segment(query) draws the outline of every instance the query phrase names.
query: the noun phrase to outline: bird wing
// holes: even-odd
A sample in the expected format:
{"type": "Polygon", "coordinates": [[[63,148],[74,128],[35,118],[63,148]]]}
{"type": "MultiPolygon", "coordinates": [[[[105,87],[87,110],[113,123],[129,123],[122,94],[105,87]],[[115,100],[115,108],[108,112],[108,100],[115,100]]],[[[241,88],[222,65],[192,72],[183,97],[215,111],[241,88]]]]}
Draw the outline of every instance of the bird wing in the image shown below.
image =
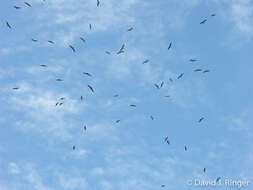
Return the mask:
{"type": "Polygon", "coordinates": [[[94,92],[94,89],[89,85],[88,84],[89,89],[93,92],[94,92]]]}

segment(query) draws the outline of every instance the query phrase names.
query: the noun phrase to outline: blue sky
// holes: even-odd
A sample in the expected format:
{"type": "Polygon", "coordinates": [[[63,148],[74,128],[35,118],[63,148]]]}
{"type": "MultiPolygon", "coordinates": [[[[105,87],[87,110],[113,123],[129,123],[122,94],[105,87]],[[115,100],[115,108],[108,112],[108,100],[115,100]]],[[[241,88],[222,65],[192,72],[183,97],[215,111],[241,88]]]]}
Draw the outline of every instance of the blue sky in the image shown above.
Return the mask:
{"type": "MultiPolygon", "coordinates": [[[[187,186],[186,182],[190,179],[211,180],[218,179],[248,180],[253,183],[252,108],[252,79],[253,1],[249,0],[152,0],[148,1],[134,0],[101,0],[98,9],[95,0],[30,0],[31,8],[25,6],[23,1],[1,1],[0,54],[0,102],[0,190],[39,190],[78,189],[96,190],[159,189],[163,183],[166,189],[176,189],[187,190],[196,188],[187,186]],[[124,43],[126,51],[122,54],[115,55],[124,43]],[[55,106],[61,97],[65,97],[63,106],[55,106]],[[156,89],[154,84],[160,84],[163,80],[165,85],[160,89],[156,89]],[[195,69],[211,70],[209,73],[194,72],[195,69]],[[92,93],[86,85],[91,85],[96,93],[92,93]],[[202,25],[198,24],[206,17],[208,21],[202,25]],[[171,145],[163,141],[167,135],[171,145]],[[180,73],[185,73],[181,79],[176,79],[180,73]],[[75,54],[68,46],[76,47],[75,54]],[[85,76],[83,72],[91,73],[92,77],[85,76]],[[62,78],[64,82],[57,82],[56,78],[62,78]],[[22,7],[18,10],[14,9],[14,5],[22,7]],[[52,40],[56,44],[49,44],[47,40],[52,40]],[[6,26],[6,21],[11,25],[11,29],[6,26]],[[86,39],[85,43],[81,42],[80,37],[86,39]],[[192,64],[189,59],[198,59],[192,64]],[[198,122],[201,117],[206,118],[200,123],[198,122]],[[172,41],[172,49],[167,49],[172,41]],[[104,52],[110,50],[111,56],[104,52]],[[133,103],[138,107],[129,107],[133,103]],[[133,26],[133,31],[126,31],[133,26]],[[149,63],[141,64],[148,59],[149,63]],[[41,64],[48,65],[44,69],[41,64]],[[91,31],[88,24],[92,24],[91,31]],[[32,42],[32,38],[39,42],[32,42]],[[14,87],[21,88],[15,91],[14,87]],[[87,130],[82,129],[87,125],[87,130]],[[80,96],[84,97],[82,102],[80,96]],[[186,145],[188,150],[184,151],[186,145]]],[[[252,189],[251,185],[243,189],[252,189]]]]}

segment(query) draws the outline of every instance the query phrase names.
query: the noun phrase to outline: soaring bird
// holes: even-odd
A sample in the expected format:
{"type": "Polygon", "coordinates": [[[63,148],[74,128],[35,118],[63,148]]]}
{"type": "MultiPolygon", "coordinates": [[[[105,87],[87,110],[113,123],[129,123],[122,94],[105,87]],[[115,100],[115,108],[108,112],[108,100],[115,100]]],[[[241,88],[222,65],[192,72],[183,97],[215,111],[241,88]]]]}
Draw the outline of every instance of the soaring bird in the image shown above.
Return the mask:
{"type": "Polygon", "coordinates": [[[60,103],[58,102],[54,105],[56,106],[60,103]]]}
{"type": "Polygon", "coordinates": [[[166,186],[165,185],[161,185],[162,188],[166,186]]]}
{"type": "Polygon", "coordinates": [[[183,77],[184,73],[182,73],[176,78],[179,79],[183,77]]]}
{"type": "Polygon", "coordinates": [[[74,52],[76,51],[74,47],[71,45],[68,46],[72,49],[73,53],[74,52]]]}
{"type": "Polygon", "coordinates": [[[13,90],[18,90],[19,88],[18,87],[14,87],[13,90]]]}
{"type": "Polygon", "coordinates": [[[148,63],[150,61],[148,59],[144,61],[143,62],[142,64],[148,63]]]}
{"type": "Polygon", "coordinates": [[[62,102],[58,104],[60,105],[59,106],[63,105],[63,102],[62,102]]]}
{"type": "Polygon", "coordinates": [[[80,37],[80,40],[84,41],[82,42],[85,43],[86,42],[84,38],[80,37]]]}
{"type": "Polygon", "coordinates": [[[120,49],[119,51],[123,51],[125,48],[125,44],[123,44],[120,49]]]}
{"type": "Polygon", "coordinates": [[[206,19],[204,19],[204,20],[199,23],[202,24],[206,24],[204,23],[208,20],[206,19]]]}
{"type": "Polygon", "coordinates": [[[31,4],[27,3],[29,2],[24,2],[26,6],[27,4],[28,7],[32,7],[31,4]]]}
{"type": "Polygon", "coordinates": [[[20,9],[22,8],[18,6],[14,6],[15,9],[20,9]]]}
{"type": "Polygon", "coordinates": [[[154,120],[154,117],[152,115],[150,116],[151,120],[154,120]]]}
{"type": "Polygon", "coordinates": [[[196,62],[198,60],[196,59],[191,59],[188,61],[192,62],[196,62]]]}
{"type": "Polygon", "coordinates": [[[92,29],[92,25],[90,23],[89,25],[90,31],[92,29]]]}
{"type": "Polygon", "coordinates": [[[195,69],[194,72],[198,72],[202,71],[202,69],[195,69]]]}
{"type": "Polygon", "coordinates": [[[37,42],[38,40],[32,38],[31,40],[34,42],[37,42]]]}
{"type": "Polygon", "coordinates": [[[12,28],[10,24],[6,21],[6,23],[7,27],[11,29],[12,28]]]}
{"type": "Polygon", "coordinates": [[[204,168],[203,170],[204,174],[206,172],[206,168],[204,168]]]}
{"type": "Polygon", "coordinates": [[[83,100],[83,96],[81,96],[80,99],[83,100]]]}
{"type": "Polygon", "coordinates": [[[199,119],[199,123],[203,121],[204,119],[204,117],[202,117],[199,119]]]}
{"type": "Polygon", "coordinates": [[[214,14],[211,14],[212,17],[216,16],[215,12],[214,14]]]}
{"type": "Polygon", "coordinates": [[[91,77],[93,76],[91,74],[87,72],[83,72],[83,74],[88,76],[91,77]]]}
{"type": "Polygon", "coordinates": [[[169,136],[165,137],[164,141],[168,144],[170,144],[170,142],[168,138],[168,137],[169,136]]]}
{"type": "Polygon", "coordinates": [[[133,105],[129,105],[132,107],[136,107],[136,105],[132,104],[133,105]]]}
{"type": "Polygon", "coordinates": [[[56,81],[62,82],[64,80],[60,79],[56,79],[56,81]]]}
{"type": "Polygon", "coordinates": [[[100,2],[101,1],[97,0],[97,7],[99,7],[100,3],[100,2]]]}
{"type": "Polygon", "coordinates": [[[173,79],[171,78],[169,78],[170,82],[173,82],[173,79]]]}
{"type": "Polygon", "coordinates": [[[85,124],[84,128],[85,132],[87,130],[87,126],[85,124]]]}
{"type": "Polygon", "coordinates": [[[42,67],[47,67],[47,65],[43,64],[39,65],[42,67]]]}
{"type": "Polygon", "coordinates": [[[221,179],[221,177],[219,177],[216,179],[216,183],[220,181],[221,179]]]}
{"type": "Polygon", "coordinates": [[[74,145],[72,149],[75,150],[76,147],[74,145]]]}
{"type": "Polygon", "coordinates": [[[187,147],[186,146],[184,147],[185,151],[187,151],[187,147]]]}
{"type": "Polygon", "coordinates": [[[129,32],[133,30],[133,27],[132,27],[127,30],[129,32]]]}
{"type": "Polygon", "coordinates": [[[172,45],[172,42],[171,42],[168,47],[168,50],[171,49],[172,45]]]}
{"type": "Polygon", "coordinates": [[[110,55],[112,54],[108,51],[105,51],[106,54],[110,55]]]}
{"type": "Polygon", "coordinates": [[[168,98],[171,96],[167,95],[163,97],[168,98]]]}
{"type": "Polygon", "coordinates": [[[113,96],[115,97],[119,97],[119,95],[117,94],[115,95],[113,96]]]}
{"type": "Polygon", "coordinates": [[[121,120],[117,120],[116,123],[119,123],[120,121],[121,120]]]}
{"type": "Polygon", "coordinates": [[[204,70],[203,73],[211,72],[210,71],[210,70],[204,70]]]}
{"type": "Polygon", "coordinates": [[[117,54],[120,54],[125,52],[122,50],[118,51],[117,54]]]}
{"type": "Polygon", "coordinates": [[[66,97],[61,97],[60,100],[64,100],[65,98],[66,97]]]}
{"type": "Polygon", "coordinates": [[[154,84],[157,89],[161,89],[160,88],[158,84],[154,84]]]}
{"type": "Polygon", "coordinates": [[[54,42],[50,40],[48,40],[49,43],[54,44],[54,42]]]}
{"type": "Polygon", "coordinates": [[[88,87],[94,94],[94,90],[92,86],[88,85],[88,87]]]}

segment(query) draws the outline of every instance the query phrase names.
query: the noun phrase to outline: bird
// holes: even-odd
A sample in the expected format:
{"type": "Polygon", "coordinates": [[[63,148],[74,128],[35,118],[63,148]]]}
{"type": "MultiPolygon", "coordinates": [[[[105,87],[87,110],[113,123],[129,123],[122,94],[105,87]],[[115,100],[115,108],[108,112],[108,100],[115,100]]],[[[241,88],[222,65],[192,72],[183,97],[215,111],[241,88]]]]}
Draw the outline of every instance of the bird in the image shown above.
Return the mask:
{"type": "Polygon", "coordinates": [[[12,28],[10,24],[6,21],[6,23],[7,27],[11,29],[12,28]]]}
{"type": "Polygon", "coordinates": [[[164,141],[168,144],[170,144],[170,140],[169,142],[168,137],[169,136],[165,137],[164,141]]]}
{"type": "Polygon", "coordinates": [[[84,41],[82,42],[85,43],[86,42],[84,38],[80,37],[80,40],[84,41]]]}
{"type": "Polygon", "coordinates": [[[206,24],[204,23],[208,20],[206,19],[204,19],[204,20],[199,23],[202,24],[206,24]]]}
{"type": "Polygon", "coordinates": [[[30,3],[26,2],[24,2],[26,6],[27,5],[28,7],[32,7],[30,3]]]}
{"type": "Polygon", "coordinates": [[[85,132],[87,130],[87,126],[85,124],[84,128],[85,132]]]}
{"type": "Polygon", "coordinates": [[[184,73],[182,73],[176,78],[179,79],[183,77],[184,73]]]}
{"type": "Polygon", "coordinates": [[[34,42],[37,42],[38,40],[32,38],[31,40],[34,42]]]}
{"type": "Polygon", "coordinates": [[[214,14],[211,14],[212,17],[216,16],[215,12],[214,14]]]}
{"type": "Polygon", "coordinates": [[[220,181],[221,179],[221,177],[219,177],[216,179],[216,183],[220,181]]]}
{"type": "Polygon", "coordinates": [[[206,168],[204,168],[203,170],[204,174],[206,172],[206,168]]]}
{"type": "Polygon", "coordinates": [[[168,47],[168,50],[171,49],[172,45],[172,42],[171,42],[168,47]]]}
{"type": "Polygon", "coordinates": [[[145,60],[142,64],[148,63],[149,62],[148,58],[147,60],[145,60]]]}
{"type": "Polygon", "coordinates": [[[47,65],[43,64],[39,65],[42,67],[47,67],[47,65]]]}
{"type": "Polygon", "coordinates": [[[154,117],[152,115],[150,116],[151,120],[154,120],[154,117]]]}
{"type": "Polygon", "coordinates": [[[162,88],[164,84],[163,80],[160,85],[160,88],[162,88]]]}
{"type": "Polygon", "coordinates": [[[92,25],[90,23],[89,25],[90,31],[92,29],[92,25]]]}
{"type": "Polygon", "coordinates": [[[210,70],[204,70],[203,73],[211,72],[210,71],[210,70]]]}
{"type": "Polygon", "coordinates": [[[202,69],[195,69],[194,72],[198,72],[203,70],[202,69]]]}
{"type": "Polygon", "coordinates": [[[87,72],[83,72],[83,74],[88,76],[91,77],[93,76],[91,74],[87,72]]]}
{"type": "Polygon", "coordinates": [[[74,145],[72,149],[75,150],[76,147],[74,145]]]}
{"type": "Polygon", "coordinates": [[[80,99],[83,100],[83,96],[81,96],[80,99]]]}
{"type": "Polygon", "coordinates": [[[187,151],[187,147],[186,146],[184,147],[185,151],[187,151]]]}
{"type": "Polygon", "coordinates": [[[99,7],[100,3],[100,2],[101,1],[97,0],[97,7],[99,7]]]}
{"type": "Polygon", "coordinates": [[[65,98],[66,97],[61,97],[60,100],[64,100],[65,98]]]}
{"type": "Polygon", "coordinates": [[[199,123],[203,121],[204,119],[204,117],[202,117],[199,119],[199,123]]]}
{"type": "Polygon", "coordinates": [[[136,105],[132,104],[131,103],[130,107],[138,107],[136,105]]]}
{"type": "Polygon", "coordinates": [[[129,32],[133,30],[133,27],[132,27],[127,30],[129,32]]]}
{"type": "Polygon", "coordinates": [[[173,82],[173,79],[171,78],[169,78],[170,82],[173,82]]]}
{"type": "Polygon", "coordinates": [[[124,53],[124,51],[123,51],[125,48],[125,44],[123,44],[120,49],[117,53],[117,54],[124,53]]]}
{"type": "Polygon", "coordinates": [[[122,50],[118,51],[117,54],[120,54],[125,52],[122,50]]]}
{"type": "Polygon", "coordinates": [[[74,47],[71,45],[68,46],[72,49],[73,53],[74,52],[76,51],[74,47]]]}
{"type": "Polygon", "coordinates": [[[160,88],[158,84],[154,84],[157,89],[161,89],[160,88]]]}
{"type": "Polygon", "coordinates": [[[60,103],[58,102],[54,105],[56,106],[60,103]]]}
{"type": "Polygon", "coordinates": [[[48,40],[49,43],[54,44],[54,42],[50,40],[48,40]]]}
{"type": "Polygon", "coordinates": [[[121,120],[117,120],[116,123],[119,123],[120,121],[121,120]]]}
{"type": "Polygon", "coordinates": [[[13,90],[19,90],[19,88],[18,87],[14,87],[13,90]]]}
{"type": "Polygon", "coordinates": [[[171,96],[167,95],[163,97],[168,98],[171,96]]]}
{"type": "Polygon", "coordinates": [[[19,9],[20,9],[22,8],[18,6],[14,6],[14,8],[18,10],[19,9]]]}
{"type": "Polygon", "coordinates": [[[88,85],[88,87],[94,94],[94,90],[92,86],[88,85]]]}
{"type": "Polygon", "coordinates": [[[117,94],[112,97],[119,97],[119,95],[117,94]]]}
{"type": "Polygon", "coordinates": [[[60,79],[56,79],[56,81],[62,82],[64,80],[60,79]]]}
{"type": "Polygon", "coordinates": [[[108,51],[105,51],[106,54],[110,55],[112,54],[108,51]]]}
{"type": "Polygon", "coordinates": [[[192,62],[196,62],[198,60],[196,59],[191,59],[188,61],[192,62]]]}
{"type": "Polygon", "coordinates": [[[59,106],[63,105],[63,102],[62,102],[58,104],[60,105],[59,106]]]}
{"type": "Polygon", "coordinates": [[[162,188],[166,186],[165,185],[161,185],[162,188]]]}

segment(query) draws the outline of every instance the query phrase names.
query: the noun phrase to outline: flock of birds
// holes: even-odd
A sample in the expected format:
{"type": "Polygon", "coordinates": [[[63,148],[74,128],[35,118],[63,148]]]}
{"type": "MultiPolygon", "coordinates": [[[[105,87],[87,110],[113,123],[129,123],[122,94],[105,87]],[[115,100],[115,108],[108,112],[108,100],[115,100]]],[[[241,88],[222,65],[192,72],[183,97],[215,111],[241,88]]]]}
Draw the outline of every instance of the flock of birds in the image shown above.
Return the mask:
{"type": "MultiPolygon", "coordinates": [[[[61,97],[56,103],[55,106],[62,106],[64,103],[65,97],[61,97]]],[[[123,44],[120,49],[116,52],[117,55],[121,54],[125,52],[125,44],[123,44]]],[[[200,69],[199,69],[195,69],[194,72],[200,72],[207,73],[211,71],[207,69],[204,70],[200,69]]],[[[157,89],[161,89],[164,84],[163,80],[160,84],[154,84],[154,85],[157,89]]],[[[164,139],[164,142],[170,145],[169,137],[167,135],[164,139]]],[[[71,44],[67,46],[74,52],[76,52],[76,49],[71,44]]],[[[95,93],[94,89],[91,85],[87,85],[87,86],[92,93],[95,93]]],[[[13,28],[11,24],[7,21],[6,20],[6,25],[9,29],[13,28]]],[[[33,6],[29,3],[24,1],[24,5],[30,8],[33,6]]],[[[83,72],[84,76],[92,77],[92,74],[91,74],[87,72],[83,72]]],[[[184,75],[184,73],[180,73],[177,77],[177,79],[181,79],[184,75]]],[[[199,23],[202,25],[206,23],[208,19],[206,18],[199,23]]],[[[15,6],[17,5],[13,6],[15,9],[19,10],[23,7],[19,6],[15,6]]],[[[172,42],[170,42],[168,46],[169,51],[172,47],[172,42]]],[[[142,64],[146,64],[150,61],[147,59],[142,62],[142,64]]],[[[127,29],[127,32],[131,32],[134,28],[132,27],[127,29]]],[[[80,40],[84,43],[87,41],[82,37],[80,37],[80,40]]],[[[61,82],[65,81],[63,79],[57,78],[56,81],[61,82]]],[[[201,117],[198,121],[199,123],[203,121],[205,117],[201,117]]],[[[55,44],[55,42],[51,40],[46,41],[51,44],[55,44]]],[[[196,59],[191,59],[188,61],[193,62],[199,61],[196,59]]],[[[221,180],[221,176],[216,179],[216,182],[219,182],[221,180]]],[[[39,42],[37,41],[39,40],[31,38],[32,42],[39,42]]],[[[84,131],[88,130],[86,124],[83,128],[84,131]]],[[[97,1],[97,7],[101,6],[100,5],[100,1],[98,0],[97,1]]],[[[106,54],[111,55],[111,51],[105,51],[106,54]]],[[[43,64],[39,65],[42,67],[47,67],[47,65],[43,64]]],[[[19,90],[19,87],[14,87],[13,90],[19,90]]],[[[137,105],[131,104],[130,107],[137,107],[137,105]]],[[[89,24],[89,29],[92,30],[92,26],[93,25],[89,24]]],[[[154,120],[154,116],[150,116],[150,120],[154,120]]],[[[186,151],[189,149],[185,145],[184,150],[186,151]]],[[[171,82],[175,81],[171,78],[169,78],[169,81],[171,82]]],[[[76,148],[75,144],[72,148],[74,151],[76,148]]],[[[205,173],[207,168],[203,168],[203,172],[205,173]]],[[[216,14],[211,14],[211,18],[212,17],[216,16],[216,14]]],[[[117,94],[112,97],[116,97],[120,96],[117,94]]],[[[116,123],[120,123],[120,120],[117,120],[116,123]]],[[[167,99],[171,96],[167,95],[166,97],[167,99]]],[[[83,96],[81,96],[80,99],[83,100],[83,96]]],[[[165,187],[165,185],[161,185],[161,187],[165,187]]],[[[47,0],[43,0],[44,2],[47,0]]]]}

